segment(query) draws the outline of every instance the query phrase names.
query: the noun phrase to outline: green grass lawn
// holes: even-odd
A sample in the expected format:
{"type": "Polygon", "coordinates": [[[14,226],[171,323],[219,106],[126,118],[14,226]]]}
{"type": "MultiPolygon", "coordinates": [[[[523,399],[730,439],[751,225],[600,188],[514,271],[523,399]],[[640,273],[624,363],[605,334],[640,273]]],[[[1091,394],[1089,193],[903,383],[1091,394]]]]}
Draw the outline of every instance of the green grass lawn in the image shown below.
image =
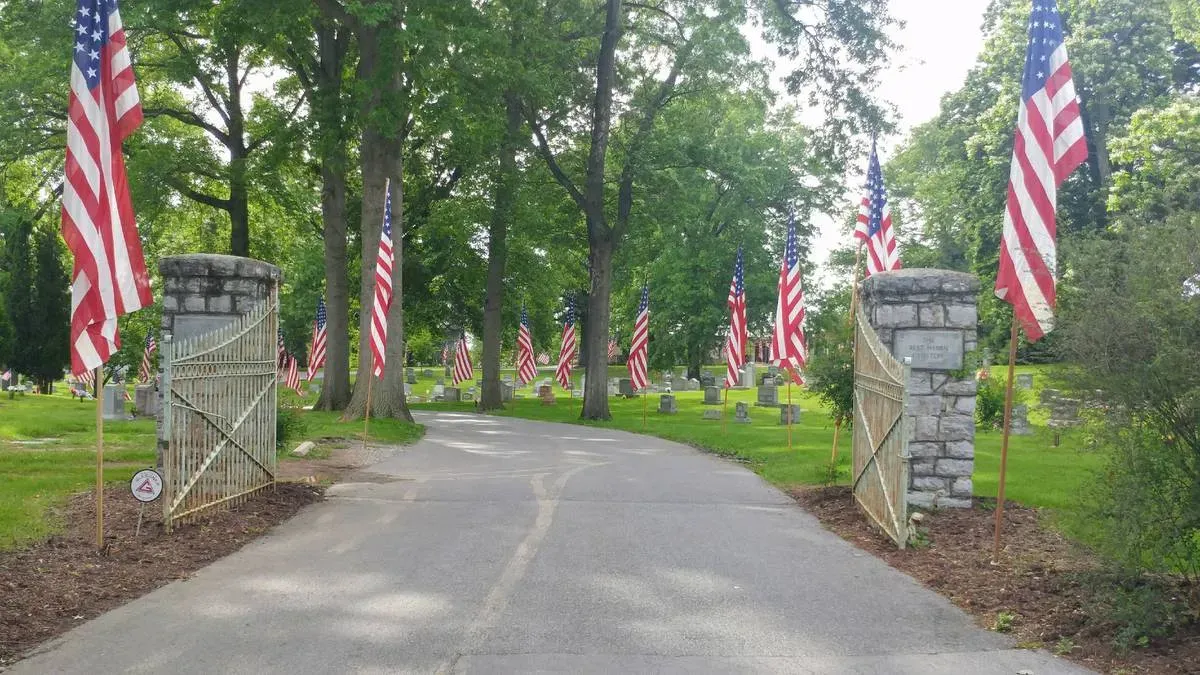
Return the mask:
{"type": "MultiPolygon", "coordinates": [[[[43,539],[62,525],[53,519],[54,507],[64,503],[69,495],[91,488],[95,483],[96,444],[95,425],[96,402],[71,400],[64,385],[52,396],[24,395],[11,400],[5,395],[0,398],[0,551],[43,539]]],[[[155,421],[142,419],[134,421],[105,421],[104,426],[106,483],[126,483],[136,470],[153,466],[155,462],[155,421]]],[[[294,445],[306,439],[361,439],[362,422],[341,422],[337,413],[305,411],[298,414],[300,421],[288,443],[294,445]]],[[[385,419],[371,421],[370,435],[373,442],[410,443],[424,435],[422,426],[385,419]]],[[[300,401],[293,392],[280,392],[280,404],[298,405],[300,401]]]]}
{"type": "MultiPolygon", "coordinates": [[[[779,425],[779,410],[751,406],[752,425],[740,425],[732,422],[735,401],[755,402],[756,390],[731,390],[729,397],[729,424],[724,430],[721,422],[702,420],[703,392],[676,392],[679,413],[673,416],[657,414],[658,395],[647,396],[646,427],[642,422],[642,399],[610,399],[611,422],[580,422],[580,401],[558,395],[556,406],[545,406],[531,398],[515,400],[501,415],[565,423],[578,423],[650,434],[744,461],[771,483],[784,487],[825,483],[835,426],[816,396],[792,387],[793,401],[802,407],[801,423],[792,428],[792,448],[788,448],[786,427],[779,425]]],[[[1059,447],[1054,447],[1052,432],[1040,426],[1045,419],[1037,413],[1037,396],[1049,378],[1044,367],[1022,366],[1016,371],[1035,374],[1034,390],[1023,393],[1035,434],[1028,436],[1013,436],[1010,443],[1006,498],[1028,505],[1066,511],[1073,509],[1089,476],[1103,462],[1101,456],[1084,451],[1081,434],[1064,431],[1059,447]]],[[[998,486],[1001,432],[980,430],[976,437],[975,495],[994,498],[998,486]]],[[[851,471],[850,434],[845,429],[839,443],[837,482],[848,485],[851,471]]],[[[413,409],[471,411],[474,404],[416,403],[413,409]]],[[[414,385],[414,393],[425,395],[433,380],[414,385]]],[[[1007,376],[1004,366],[993,367],[993,376],[1007,376]]],[[[781,403],[786,397],[786,387],[778,390],[781,403]]],[[[708,366],[715,375],[724,366],[708,366]]]]}

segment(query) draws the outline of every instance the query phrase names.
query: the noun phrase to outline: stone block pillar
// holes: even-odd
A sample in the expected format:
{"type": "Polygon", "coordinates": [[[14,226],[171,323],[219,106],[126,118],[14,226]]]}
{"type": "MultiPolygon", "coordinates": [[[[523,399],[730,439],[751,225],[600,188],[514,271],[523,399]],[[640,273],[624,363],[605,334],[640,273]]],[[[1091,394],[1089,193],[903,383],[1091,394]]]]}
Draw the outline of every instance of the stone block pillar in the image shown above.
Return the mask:
{"type": "Polygon", "coordinates": [[[911,358],[905,422],[909,440],[910,465],[909,504],[921,507],[967,507],[971,506],[977,384],[963,358],[977,348],[979,279],[970,274],[932,269],[907,269],[874,275],[864,282],[862,293],[863,310],[885,346],[899,359],[911,358]]]}
{"type": "MultiPolygon", "coordinates": [[[[225,326],[242,315],[261,307],[276,297],[282,275],[279,268],[266,262],[233,256],[210,254],[190,254],[164,257],[159,260],[159,268],[163,281],[161,332],[164,340],[168,337],[174,342],[211,332],[225,326]]],[[[158,422],[159,467],[167,440],[163,431],[163,392],[159,391],[158,422]]]]}

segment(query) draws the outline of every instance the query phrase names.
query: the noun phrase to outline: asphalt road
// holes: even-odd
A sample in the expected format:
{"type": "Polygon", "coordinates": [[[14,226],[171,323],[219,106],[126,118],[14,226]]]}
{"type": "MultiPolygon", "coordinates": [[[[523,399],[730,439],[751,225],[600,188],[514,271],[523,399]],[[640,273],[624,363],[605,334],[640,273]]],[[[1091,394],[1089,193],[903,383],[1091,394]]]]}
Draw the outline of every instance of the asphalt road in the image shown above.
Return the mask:
{"type": "Polygon", "coordinates": [[[816,521],[747,469],[676,444],[621,432],[456,414],[421,415],[430,428],[425,440],[372,468],[374,480],[336,485],[328,498],[234,555],[77,628],[12,668],[11,673],[793,673],[1086,673],[1045,653],[1016,650],[1008,639],[981,629],[944,599],[822,529],[816,521]]]}

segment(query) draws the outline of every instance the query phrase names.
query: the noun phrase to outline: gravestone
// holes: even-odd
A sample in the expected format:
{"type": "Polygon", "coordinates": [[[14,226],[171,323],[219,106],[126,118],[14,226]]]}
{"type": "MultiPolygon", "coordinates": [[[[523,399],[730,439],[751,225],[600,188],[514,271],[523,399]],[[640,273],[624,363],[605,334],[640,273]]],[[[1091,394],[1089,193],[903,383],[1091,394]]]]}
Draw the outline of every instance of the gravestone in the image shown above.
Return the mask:
{"type": "Polygon", "coordinates": [[[409,367],[406,371],[406,378],[405,382],[410,385],[417,383],[417,377],[415,369],[409,367]]]}
{"type": "Polygon", "coordinates": [[[433,371],[430,369],[424,369],[422,372],[422,377],[425,378],[432,378],[433,376],[433,371]]]}
{"type": "Polygon", "coordinates": [[[1063,396],[1060,391],[1052,389],[1043,389],[1041,396],[1041,406],[1049,411],[1048,427],[1056,429],[1077,426],[1080,422],[1079,414],[1080,408],[1080,400],[1063,396]]]}
{"type": "Polygon", "coordinates": [[[404,385],[404,396],[408,397],[412,396],[413,391],[412,389],[412,385],[406,382],[404,385]]]}
{"type": "Polygon", "coordinates": [[[155,417],[159,409],[159,397],[154,385],[139,385],[135,387],[134,399],[136,415],[146,417],[155,417]]]}
{"type": "Polygon", "coordinates": [[[619,394],[619,380],[616,378],[611,378],[608,380],[607,393],[609,397],[616,396],[619,394]]]}
{"type": "Polygon", "coordinates": [[[1030,390],[1033,388],[1033,374],[1016,374],[1016,385],[1019,389],[1030,390]]]}
{"type": "Polygon", "coordinates": [[[740,401],[736,403],[735,410],[735,422],[740,423],[747,424],[751,422],[749,415],[749,405],[745,402],[740,401]]]}
{"type": "Polygon", "coordinates": [[[452,387],[444,387],[442,397],[444,401],[453,402],[460,402],[462,400],[462,393],[459,387],[450,386],[452,387]]]}
{"type": "Polygon", "coordinates": [[[1013,405],[1011,415],[1010,432],[1014,435],[1030,435],[1033,433],[1029,423],[1027,415],[1028,411],[1028,406],[1023,404],[1013,405]]]}
{"type": "Polygon", "coordinates": [[[779,367],[773,364],[768,366],[768,375],[773,378],[779,375],[780,371],[779,367]]]}
{"type": "Polygon", "coordinates": [[[453,374],[452,373],[450,369],[450,366],[446,366],[442,371],[442,376],[445,377],[451,377],[449,376],[453,374]]]}
{"type": "Polygon", "coordinates": [[[475,393],[472,388],[467,391],[461,393],[459,401],[462,402],[473,402],[475,399],[475,393]]]}
{"type": "Polygon", "coordinates": [[[780,374],[775,376],[775,384],[778,388],[778,386],[783,386],[787,383],[787,379],[784,374],[780,374]]]}
{"type": "Polygon", "coordinates": [[[618,384],[619,395],[622,396],[631,398],[635,396],[635,391],[632,382],[629,378],[620,378],[618,384]]]}
{"type": "Polygon", "coordinates": [[[501,398],[502,402],[511,402],[513,398],[514,387],[510,380],[501,383],[501,398]]]}
{"type": "Polygon", "coordinates": [[[445,395],[445,388],[444,384],[439,383],[434,385],[431,393],[432,397],[436,400],[443,400],[445,395]]]}
{"type": "Polygon", "coordinates": [[[760,386],[769,385],[774,385],[776,376],[768,372],[764,372],[759,379],[760,386]]]}
{"type": "Polygon", "coordinates": [[[775,384],[765,384],[757,388],[757,399],[755,405],[765,407],[773,407],[778,405],[778,390],[775,384]]]}
{"type": "Polygon", "coordinates": [[[914,268],[871,275],[863,284],[861,309],[886,350],[902,362],[910,358],[903,431],[908,437],[909,468],[908,505],[924,508],[939,507],[971,507],[975,445],[975,407],[978,384],[973,374],[964,369],[964,356],[977,348],[979,279],[973,275],[951,271],[914,268]]]}
{"type": "Polygon", "coordinates": [[[435,386],[445,386],[445,379],[442,377],[438,377],[435,381],[435,386]]]}
{"type": "Polygon", "coordinates": [[[704,394],[703,405],[720,405],[722,401],[721,400],[720,389],[714,386],[709,386],[704,389],[704,394]]]}
{"type": "Polygon", "coordinates": [[[103,389],[103,399],[102,412],[104,420],[125,420],[127,417],[125,406],[123,387],[112,385],[106,385],[103,389]]]}
{"type": "Polygon", "coordinates": [[[675,396],[671,394],[664,394],[660,396],[660,401],[658,411],[661,414],[670,414],[672,415],[677,413],[677,404],[675,396]]]}
{"type": "Polygon", "coordinates": [[[756,382],[757,369],[754,363],[746,363],[740,375],[739,384],[739,388],[743,388],[747,389],[755,386],[756,382]]]}
{"type": "Polygon", "coordinates": [[[715,386],[715,379],[709,371],[705,371],[702,375],[699,381],[700,382],[700,386],[706,389],[715,386]]]}
{"type": "Polygon", "coordinates": [[[703,411],[703,415],[702,419],[707,420],[714,420],[718,421],[722,419],[722,411],[718,409],[708,409],[703,411]]]}
{"type": "Polygon", "coordinates": [[[553,405],[555,401],[553,386],[549,384],[543,384],[538,387],[538,396],[543,405],[553,405]]]}
{"type": "Polygon", "coordinates": [[[799,424],[801,413],[800,406],[795,404],[790,405],[786,404],[779,405],[780,413],[780,419],[779,424],[783,425],[790,424],[799,424]]]}

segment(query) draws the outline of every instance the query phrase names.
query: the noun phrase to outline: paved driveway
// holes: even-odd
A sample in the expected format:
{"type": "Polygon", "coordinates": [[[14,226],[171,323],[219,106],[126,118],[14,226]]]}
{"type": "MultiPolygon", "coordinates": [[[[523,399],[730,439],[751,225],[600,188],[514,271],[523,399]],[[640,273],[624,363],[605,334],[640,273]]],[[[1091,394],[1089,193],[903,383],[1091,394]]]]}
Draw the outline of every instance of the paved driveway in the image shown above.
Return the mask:
{"type": "Polygon", "coordinates": [[[1025,669],[1037,674],[1086,672],[1049,655],[1013,649],[1009,639],[981,630],[943,598],[830,534],[782,494],[742,467],[672,443],[620,432],[460,414],[425,414],[427,439],[374,467],[373,481],[335,485],[328,501],[310,508],[266,537],[182,582],[174,583],[76,629],[13,668],[14,673],[530,673],[1015,673],[1025,669]]]}

